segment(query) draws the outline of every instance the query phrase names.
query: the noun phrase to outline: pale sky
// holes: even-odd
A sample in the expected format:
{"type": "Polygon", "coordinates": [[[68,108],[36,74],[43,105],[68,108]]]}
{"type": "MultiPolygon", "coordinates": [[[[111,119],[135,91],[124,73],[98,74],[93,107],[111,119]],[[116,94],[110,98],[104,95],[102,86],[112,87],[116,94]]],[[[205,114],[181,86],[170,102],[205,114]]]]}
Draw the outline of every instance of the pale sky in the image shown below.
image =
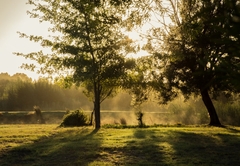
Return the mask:
{"type": "MultiPolygon", "coordinates": [[[[21,64],[24,63],[31,62],[23,57],[19,57],[13,54],[13,52],[18,52],[27,53],[42,50],[38,43],[31,42],[27,39],[23,38],[19,38],[18,31],[25,33],[29,35],[40,35],[44,36],[48,34],[48,28],[47,24],[39,23],[38,19],[31,18],[26,14],[27,10],[31,9],[31,5],[26,5],[27,0],[0,0],[0,73],[6,72],[12,75],[16,73],[23,73],[27,74],[30,78],[36,79],[40,76],[35,73],[27,70],[25,70],[20,68],[21,64]]],[[[136,36],[135,32],[131,37],[135,37],[136,36]]],[[[144,51],[140,54],[146,54],[144,51]]]]}
{"type": "Polygon", "coordinates": [[[26,4],[27,0],[0,0],[0,73],[6,72],[12,75],[16,73],[25,73],[30,77],[35,79],[39,77],[36,73],[26,70],[20,68],[21,64],[29,62],[30,61],[23,57],[19,57],[13,54],[13,52],[18,52],[27,53],[35,51],[39,51],[41,48],[38,43],[30,42],[28,39],[20,38],[16,31],[19,31],[27,34],[46,35],[47,33],[47,27],[42,24],[40,24],[38,20],[29,17],[26,12],[28,10],[32,7],[26,4]]]}

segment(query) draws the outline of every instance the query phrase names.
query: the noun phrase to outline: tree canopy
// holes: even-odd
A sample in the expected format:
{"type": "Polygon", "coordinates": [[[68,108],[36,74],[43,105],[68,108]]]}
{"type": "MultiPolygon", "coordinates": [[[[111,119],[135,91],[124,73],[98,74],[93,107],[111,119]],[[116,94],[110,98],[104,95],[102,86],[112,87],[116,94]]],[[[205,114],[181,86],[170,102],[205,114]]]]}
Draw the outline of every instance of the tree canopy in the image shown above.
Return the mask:
{"type": "MultiPolygon", "coordinates": [[[[179,0],[153,1],[145,0],[140,1],[128,0],[111,0],[101,1],[79,0],[43,0],[37,1],[29,0],[29,4],[35,7],[29,14],[41,21],[47,21],[51,23],[50,31],[55,34],[48,38],[20,33],[21,37],[26,37],[35,42],[40,42],[43,47],[51,47],[52,53],[45,54],[43,51],[27,54],[18,53],[16,54],[37,61],[40,66],[39,72],[60,74],[67,85],[73,83],[83,85],[86,89],[86,95],[94,102],[95,122],[95,127],[100,128],[100,105],[102,101],[113,94],[117,87],[123,86],[129,88],[135,95],[136,103],[140,103],[147,99],[147,93],[150,88],[156,90],[164,103],[173,99],[180,91],[187,99],[191,94],[200,95],[209,113],[211,125],[221,125],[211,98],[221,94],[239,93],[240,49],[240,2],[236,0],[179,0]],[[152,19],[158,23],[145,36],[149,42],[143,47],[152,55],[136,60],[127,59],[126,55],[130,52],[135,52],[133,41],[123,34],[123,28],[130,30],[135,26],[140,26],[152,19]]],[[[24,68],[33,69],[37,67],[32,64],[26,64],[24,68]]]]}
{"type": "MultiPolygon", "coordinates": [[[[239,16],[240,8],[239,1],[235,0],[216,0],[212,1],[208,0],[201,1],[193,0],[182,0],[176,2],[171,0],[169,0],[169,5],[163,13],[167,15],[168,14],[171,19],[171,23],[167,25],[165,24],[160,28],[153,28],[147,49],[166,64],[161,75],[164,79],[165,86],[171,87],[172,96],[177,92],[174,88],[179,90],[184,94],[186,98],[193,93],[198,95],[200,94],[210,116],[210,125],[221,125],[210,96],[217,96],[221,92],[227,93],[232,92],[239,92],[238,78],[240,73],[239,62],[240,42],[239,38],[240,14],[239,16]]],[[[159,2],[160,6],[164,6],[163,4],[159,2]]]]}
{"type": "MultiPolygon", "coordinates": [[[[120,25],[122,17],[121,7],[119,3],[114,3],[114,1],[101,1],[79,0],[43,0],[39,3],[35,1],[29,0],[28,3],[36,7],[29,13],[32,17],[37,18],[41,21],[47,21],[51,23],[50,31],[58,35],[56,35],[49,39],[43,38],[42,36],[28,35],[21,33],[21,37],[26,37],[36,42],[40,42],[43,47],[51,47],[52,53],[48,54],[44,54],[43,51],[27,54],[18,53],[18,55],[35,60],[41,65],[40,72],[55,73],[61,74],[59,71],[68,73],[62,73],[65,81],[83,85],[87,90],[88,96],[92,96],[92,100],[94,104],[95,120],[95,127],[100,128],[100,104],[105,98],[109,97],[116,88],[120,86],[123,81],[127,69],[129,69],[135,64],[130,60],[128,61],[125,57],[127,52],[135,50],[131,46],[132,40],[123,34],[120,25]]],[[[26,64],[25,68],[33,69],[37,66],[26,64]]]]}

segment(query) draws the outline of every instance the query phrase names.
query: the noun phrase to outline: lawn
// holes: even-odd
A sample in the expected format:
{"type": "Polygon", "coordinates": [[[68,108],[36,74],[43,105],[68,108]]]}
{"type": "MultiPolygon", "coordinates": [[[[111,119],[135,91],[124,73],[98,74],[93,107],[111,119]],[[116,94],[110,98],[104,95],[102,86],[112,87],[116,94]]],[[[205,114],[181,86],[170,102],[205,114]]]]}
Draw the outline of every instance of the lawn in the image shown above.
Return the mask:
{"type": "Polygon", "coordinates": [[[0,165],[3,166],[30,166],[34,165],[39,166],[43,165],[46,166],[72,166],[117,165],[153,165],[180,166],[189,165],[218,166],[239,165],[240,161],[240,127],[227,126],[223,128],[203,126],[181,126],[137,128],[102,128],[96,132],[93,127],[59,128],[56,125],[0,125],[0,165]]]}

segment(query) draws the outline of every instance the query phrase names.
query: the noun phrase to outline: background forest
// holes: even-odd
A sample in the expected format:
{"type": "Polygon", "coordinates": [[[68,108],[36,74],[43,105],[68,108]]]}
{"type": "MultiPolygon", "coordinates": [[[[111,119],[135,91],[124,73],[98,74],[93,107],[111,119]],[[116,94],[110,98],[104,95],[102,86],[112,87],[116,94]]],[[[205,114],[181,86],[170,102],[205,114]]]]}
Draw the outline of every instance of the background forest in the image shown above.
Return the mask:
{"type": "Polygon", "coordinates": [[[73,88],[65,89],[61,88],[56,84],[51,84],[48,80],[43,78],[36,81],[33,81],[28,77],[24,74],[19,73],[11,76],[6,73],[0,73],[0,110],[9,111],[27,111],[32,110],[34,105],[38,105],[45,110],[54,110],[73,109],[83,107],[87,109],[90,102],[88,100],[82,93],[82,90],[73,88]]]}
{"type": "MultiPolygon", "coordinates": [[[[89,111],[92,110],[92,102],[88,99],[84,93],[83,94],[84,89],[80,87],[63,88],[62,86],[57,83],[51,83],[48,79],[44,78],[34,81],[26,75],[22,73],[18,73],[11,76],[7,73],[0,73],[0,111],[28,111],[32,110],[35,105],[39,106],[43,110],[52,110],[50,111],[59,110],[64,110],[68,109],[70,110],[77,109],[81,109],[89,111]]],[[[131,96],[125,93],[117,95],[120,97],[113,100],[111,99],[103,103],[102,107],[106,110],[114,109],[115,110],[130,110],[131,106],[130,104],[131,100],[131,96]],[[124,98],[126,102],[122,101],[121,98],[124,98]]]]}
{"type": "MultiPolygon", "coordinates": [[[[80,87],[63,88],[58,84],[51,83],[45,78],[34,81],[25,74],[19,73],[11,76],[7,73],[0,73],[0,92],[1,96],[0,101],[0,110],[2,113],[16,111],[19,113],[24,112],[25,114],[33,110],[33,106],[38,105],[43,112],[49,112],[48,113],[55,112],[51,116],[52,120],[48,119],[47,123],[59,123],[66,110],[75,110],[79,109],[89,113],[92,109],[92,103],[83,93],[84,89],[80,87]]],[[[163,124],[163,125],[172,124],[207,124],[209,119],[206,109],[200,97],[190,97],[190,99],[186,101],[182,95],[166,105],[159,105],[156,100],[152,99],[143,103],[138,107],[134,107],[132,104],[132,95],[126,92],[122,91],[112,98],[106,99],[102,104],[102,124],[120,124],[123,118],[127,124],[137,124],[135,112],[140,110],[144,113],[143,120],[146,125],[163,124]]],[[[228,98],[221,96],[216,100],[214,100],[219,116],[223,124],[240,125],[240,118],[239,107],[240,109],[239,97],[235,95],[234,97],[228,98]]]]}

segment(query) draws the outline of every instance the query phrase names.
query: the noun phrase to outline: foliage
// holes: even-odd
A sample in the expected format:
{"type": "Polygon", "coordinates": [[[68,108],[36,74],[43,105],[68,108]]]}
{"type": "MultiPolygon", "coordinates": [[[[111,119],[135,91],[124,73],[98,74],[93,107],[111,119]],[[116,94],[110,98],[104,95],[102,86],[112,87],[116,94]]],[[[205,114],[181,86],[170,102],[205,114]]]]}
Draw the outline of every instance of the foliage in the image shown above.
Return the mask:
{"type": "Polygon", "coordinates": [[[233,101],[223,102],[219,102],[215,101],[214,103],[218,111],[219,117],[224,124],[234,125],[236,126],[240,126],[240,120],[239,122],[240,116],[240,110],[239,112],[240,103],[238,99],[237,99],[233,101]]]}
{"type": "Polygon", "coordinates": [[[87,119],[87,115],[84,115],[86,114],[81,111],[77,110],[72,112],[71,112],[67,114],[63,117],[63,120],[60,126],[65,127],[81,126],[85,126],[89,124],[87,124],[88,117],[87,119]]]}
{"type": "MultiPolygon", "coordinates": [[[[120,27],[123,11],[122,4],[128,3],[128,1],[122,1],[124,3],[119,3],[120,1],[112,1],[66,0],[56,0],[52,1],[46,0],[42,0],[41,3],[37,3],[32,0],[28,2],[36,8],[29,12],[32,17],[37,18],[41,21],[49,21],[52,25],[50,31],[58,34],[50,39],[39,36],[31,35],[29,36],[21,32],[21,37],[26,37],[35,42],[40,42],[43,47],[50,47],[53,53],[49,54],[44,54],[42,51],[28,54],[16,53],[16,54],[36,61],[41,66],[39,72],[52,74],[56,73],[63,77],[69,86],[72,83],[80,84],[85,87],[87,96],[94,102],[94,107],[96,124],[96,128],[100,128],[100,105],[103,100],[112,95],[116,88],[121,85],[125,76],[125,71],[131,67],[125,57],[128,52],[134,51],[132,44],[132,40],[123,34],[120,27]]],[[[36,66],[32,64],[25,64],[25,68],[33,70],[36,66]]]]}
{"type": "Polygon", "coordinates": [[[127,125],[127,122],[125,118],[120,118],[120,124],[123,125],[127,125]]]}
{"type": "Polygon", "coordinates": [[[179,9],[181,16],[180,15],[181,22],[173,27],[170,27],[170,31],[165,40],[165,50],[169,50],[167,55],[171,58],[165,70],[166,77],[171,85],[178,88],[186,96],[192,93],[198,93],[204,89],[206,89],[214,94],[219,93],[219,91],[233,91],[237,89],[237,86],[232,86],[235,81],[231,80],[235,77],[232,75],[238,75],[237,71],[238,69],[238,52],[240,48],[239,45],[239,33],[233,30],[239,28],[239,22],[234,22],[232,16],[233,15],[237,15],[238,9],[232,6],[237,6],[237,2],[225,0],[223,1],[204,1],[200,3],[194,3],[191,1],[182,1],[179,9]]]}
{"type": "Polygon", "coordinates": [[[136,61],[134,65],[134,69],[128,72],[128,76],[126,80],[125,81],[124,87],[129,91],[132,96],[131,106],[138,107],[147,100],[149,96],[150,90],[149,82],[152,82],[151,77],[148,76],[150,75],[149,71],[151,71],[152,60],[151,57],[146,57],[143,57],[136,59],[136,61]]]}
{"type": "Polygon", "coordinates": [[[201,95],[204,103],[210,116],[210,125],[220,125],[217,114],[209,94],[214,96],[218,96],[220,92],[238,92],[239,88],[238,78],[239,72],[239,53],[240,47],[239,32],[240,20],[240,11],[239,2],[234,0],[224,0],[202,1],[182,0],[176,1],[170,0],[168,1],[153,1],[148,6],[149,12],[153,14],[160,25],[151,29],[147,37],[149,41],[144,48],[150,52],[160,63],[157,73],[153,75],[156,79],[156,83],[152,84],[155,89],[159,91],[160,97],[164,97],[166,101],[171,100],[175,97],[179,91],[184,95],[186,99],[192,94],[201,95]]]}
{"type": "Polygon", "coordinates": [[[42,109],[47,110],[66,109],[64,108],[74,109],[80,106],[85,109],[89,109],[91,103],[87,99],[82,92],[83,88],[77,88],[73,86],[72,88],[65,89],[61,87],[56,83],[52,83],[47,80],[43,78],[33,82],[30,78],[26,79],[20,79],[15,77],[22,74],[16,74],[16,75],[5,77],[0,77],[0,91],[3,91],[0,94],[0,110],[6,110],[4,111],[11,110],[19,111],[28,110],[26,111],[32,110],[33,105],[39,105],[42,109]]]}
{"type": "Polygon", "coordinates": [[[138,111],[136,111],[135,114],[137,118],[139,128],[140,127],[142,127],[146,125],[143,123],[143,119],[144,113],[140,110],[138,111]]]}

